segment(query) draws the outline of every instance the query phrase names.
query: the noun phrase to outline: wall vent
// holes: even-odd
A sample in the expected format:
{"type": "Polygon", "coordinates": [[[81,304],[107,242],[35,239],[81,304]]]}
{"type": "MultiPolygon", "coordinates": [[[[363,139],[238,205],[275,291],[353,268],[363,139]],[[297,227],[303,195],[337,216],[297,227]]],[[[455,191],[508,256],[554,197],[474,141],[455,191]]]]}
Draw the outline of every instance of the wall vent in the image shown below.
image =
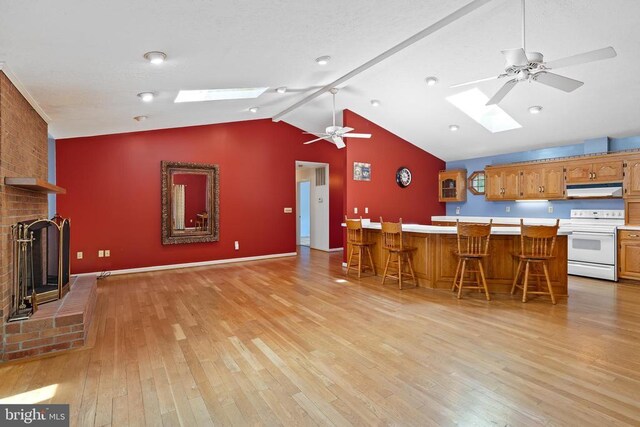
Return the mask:
{"type": "Polygon", "coordinates": [[[322,186],[326,185],[326,176],[325,167],[315,168],[315,186],[322,186]]]}

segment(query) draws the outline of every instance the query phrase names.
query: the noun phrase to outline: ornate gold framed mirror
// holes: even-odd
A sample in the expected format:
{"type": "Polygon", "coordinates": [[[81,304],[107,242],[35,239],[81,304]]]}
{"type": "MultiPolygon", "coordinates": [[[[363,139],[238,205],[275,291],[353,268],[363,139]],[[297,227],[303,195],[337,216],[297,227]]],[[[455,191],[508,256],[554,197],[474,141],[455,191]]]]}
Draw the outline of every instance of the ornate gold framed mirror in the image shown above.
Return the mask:
{"type": "Polygon", "coordinates": [[[471,193],[475,195],[485,195],[485,171],[475,171],[468,177],[468,187],[471,193]]]}
{"type": "Polygon", "coordinates": [[[208,242],[214,242],[219,240],[219,172],[218,165],[180,162],[162,161],[161,166],[162,218],[162,241],[163,245],[208,242]]]}

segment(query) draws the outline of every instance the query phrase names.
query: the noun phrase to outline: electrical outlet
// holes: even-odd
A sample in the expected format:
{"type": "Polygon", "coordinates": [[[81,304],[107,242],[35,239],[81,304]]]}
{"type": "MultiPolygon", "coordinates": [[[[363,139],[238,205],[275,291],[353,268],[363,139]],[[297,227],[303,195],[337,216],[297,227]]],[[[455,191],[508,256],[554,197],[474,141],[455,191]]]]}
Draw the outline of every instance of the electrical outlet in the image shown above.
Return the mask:
{"type": "Polygon", "coordinates": [[[79,251],[78,253],[77,251],[77,259],[83,259],[83,252],[79,251]]]}
{"type": "Polygon", "coordinates": [[[462,209],[458,206],[457,206],[455,211],[456,215],[459,215],[461,210],[462,209]]]}
{"type": "Polygon", "coordinates": [[[358,208],[356,207],[354,207],[354,214],[358,214],[358,208]]]}
{"type": "Polygon", "coordinates": [[[106,257],[110,257],[110,250],[105,250],[104,252],[104,256],[106,257]]]}
{"type": "Polygon", "coordinates": [[[548,207],[548,213],[553,213],[553,206],[551,205],[549,206],[548,207]]]}
{"type": "Polygon", "coordinates": [[[236,241],[235,240],[234,245],[235,250],[239,250],[239,241],[236,241]]]}
{"type": "Polygon", "coordinates": [[[505,209],[506,212],[509,213],[511,209],[510,210],[510,206],[506,206],[505,209]]]}
{"type": "Polygon", "coordinates": [[[104,250],[99,250],[98,253],[98,257],[100,258],[104,257],[104,250]]]}
{"type": "Polygon", "coordinates": [[[369,212],[368,207],[365,207],[365,214],[368,214],[369,212]]]}

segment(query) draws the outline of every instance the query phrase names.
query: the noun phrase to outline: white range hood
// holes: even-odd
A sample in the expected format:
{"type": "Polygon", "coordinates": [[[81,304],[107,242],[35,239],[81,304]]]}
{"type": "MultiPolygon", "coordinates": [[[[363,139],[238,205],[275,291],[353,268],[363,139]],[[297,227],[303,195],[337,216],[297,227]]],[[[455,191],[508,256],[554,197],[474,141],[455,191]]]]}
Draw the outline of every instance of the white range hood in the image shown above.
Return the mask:
{"type": "Polygon", "coordinates": [[[622,186],[606,187],[593,187],[583,186],[585,187],[573,188],[567,188],[566,192],[568,198],[597,198],[618,197],[622,197],[622,186]]]}

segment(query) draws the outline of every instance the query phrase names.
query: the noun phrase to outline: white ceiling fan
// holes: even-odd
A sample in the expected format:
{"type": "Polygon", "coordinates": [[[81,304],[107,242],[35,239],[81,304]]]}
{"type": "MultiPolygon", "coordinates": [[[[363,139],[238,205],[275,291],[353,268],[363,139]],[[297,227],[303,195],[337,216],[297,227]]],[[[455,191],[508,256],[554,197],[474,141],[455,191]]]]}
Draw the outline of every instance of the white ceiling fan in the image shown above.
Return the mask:
{"type": "Polygon", "coordinates": [[[330,141],[340,149],[346,146],[343,138],[371,138],[371,134],[359,133],[349,133],[355,129],[347,127],[336,126],[336,117],[335,96],[338,91],[337,87],[330,89],[333,99],[333,125],[326,128],[324,132],[305,132],[305,134],[322,135],[318,138],[303,143],[306,144],[310,144],[323,139],[330,141]]]}
{"type": "Polygon", "coordinates": [[[548,70],[612,58],[617,55],[613,47],[608,47],[579,54],[548,62],[544,62],[542,52],[527,52],[525,41],[525,0],[522,0],[522,48],[510,49],[501,51],[506,61],[505,71],[497,76],[450,86],[452,88],[498,79],[510,78],[485,105],[492,105],[497,104],[514,88],[517,83],[525,81],[536,82],[567,92],[572,92],[584,84],[583,82],[549,72],[548,70]]]}

